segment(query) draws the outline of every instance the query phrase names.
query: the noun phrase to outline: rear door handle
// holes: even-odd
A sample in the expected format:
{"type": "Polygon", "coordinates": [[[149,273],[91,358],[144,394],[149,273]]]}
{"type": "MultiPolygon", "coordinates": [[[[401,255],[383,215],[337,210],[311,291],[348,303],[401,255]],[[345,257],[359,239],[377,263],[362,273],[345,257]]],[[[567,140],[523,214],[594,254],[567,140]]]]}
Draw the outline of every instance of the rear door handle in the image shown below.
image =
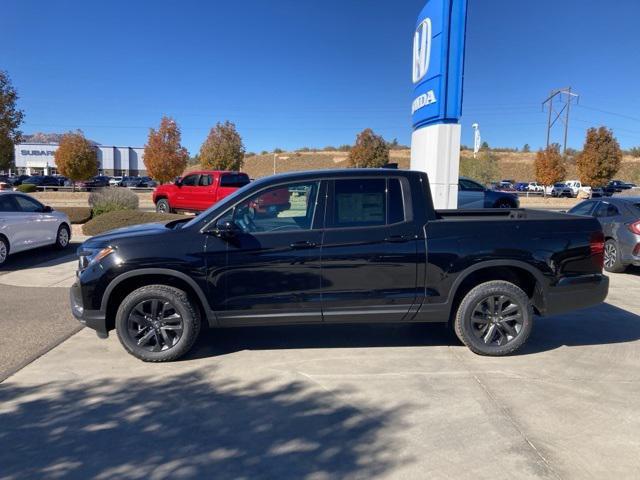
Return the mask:
{"type": "Polygon", "coordinates": [[[386,238],[385,239],[386,242],[395,243],[404,242],[412,239],[413,237],[410,235],[393,235],[386,238]]]}
{"type": "Polygon", "coordinates": [[[290,248],[295,249],[301,249],[314,248],[318,245],[316,243],[309,241],[298,241],[300,242],[295,242],[290,244],[290,248]]]}

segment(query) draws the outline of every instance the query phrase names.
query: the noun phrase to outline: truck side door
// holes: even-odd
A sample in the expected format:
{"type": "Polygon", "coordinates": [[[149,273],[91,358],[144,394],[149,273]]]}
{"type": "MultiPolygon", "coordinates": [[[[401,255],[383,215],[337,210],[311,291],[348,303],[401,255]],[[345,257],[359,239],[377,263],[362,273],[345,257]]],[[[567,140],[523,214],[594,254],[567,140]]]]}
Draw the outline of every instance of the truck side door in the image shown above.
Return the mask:
{"type": "Polygon", "coordinates": [[[176,193],[176,202],[172,207],[177,209],[194,210],[198,210],[197,194],[200,174],[191,174],[186,176],[182,179],[181,184],[176,193]]]}
{"type": "Polygon", "coordinates": [[[407,179],[403,177],[377,178],[359,178],[337,179],[330,182],[322,250],[322,290],[323,318],[325,322],[380,321],[401,321],[415,302],[417,281],[417,245],[416,228],[412,218],[410,188],[407,179]]]}

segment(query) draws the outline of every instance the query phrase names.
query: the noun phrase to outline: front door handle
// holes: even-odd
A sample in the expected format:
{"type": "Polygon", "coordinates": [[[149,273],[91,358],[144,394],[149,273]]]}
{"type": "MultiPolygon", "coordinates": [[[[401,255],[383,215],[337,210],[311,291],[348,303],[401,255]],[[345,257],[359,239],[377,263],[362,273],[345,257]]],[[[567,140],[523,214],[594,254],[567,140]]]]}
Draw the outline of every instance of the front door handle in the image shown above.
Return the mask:
{"type": "Polygon", "coordinates": [[[300,242],[295,242],[290,244],[290,248],[295,249],[301,249],[314,248],[318,245],[316,243],[309,241],[298,241],[300,242]]]}

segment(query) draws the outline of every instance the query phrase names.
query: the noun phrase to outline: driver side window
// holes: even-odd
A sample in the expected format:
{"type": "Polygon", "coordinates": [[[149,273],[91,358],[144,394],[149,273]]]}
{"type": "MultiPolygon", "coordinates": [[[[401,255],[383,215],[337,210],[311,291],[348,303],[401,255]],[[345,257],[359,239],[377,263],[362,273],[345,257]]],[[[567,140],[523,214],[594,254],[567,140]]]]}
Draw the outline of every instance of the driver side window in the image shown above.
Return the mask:
{"type": "Polygon", "coordinates": [[[182,185],[185,186],[197,186],[200,175],[195,174],[193,175],[187,175],[182,181],[182,185]]]}
{"type": "MultiPolygon", "coordinates": [[[[245,233],[280,232],[302,230],[308,230],[312,228],[316,206],[319,187],[319,181],[284,185],[272,188],[259,192],[235,207],[233,214],[233,222],[245,233]]],[[[222,217],[227,219],[227,214],[222,217]]]]}

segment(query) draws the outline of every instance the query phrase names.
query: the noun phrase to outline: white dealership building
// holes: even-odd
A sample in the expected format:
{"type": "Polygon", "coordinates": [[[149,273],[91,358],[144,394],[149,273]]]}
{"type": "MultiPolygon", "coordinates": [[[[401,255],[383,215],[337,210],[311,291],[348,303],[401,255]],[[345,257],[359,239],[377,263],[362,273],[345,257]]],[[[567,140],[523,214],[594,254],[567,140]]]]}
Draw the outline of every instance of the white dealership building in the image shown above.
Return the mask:
{"type": "MultiPolygon", "coordinates": [[[[127,147],[96,145],[97,156],[99,164],[99,173],[104,175],[117,176],[144,176],[148,174],[144,161],[144,149],[137,147],[127,147]]],[[[15,145],[15,165],[17,174],[37,175],[52,175],[58,173],[55,162],[55,152],[59,145],[55,143],[24,143],[15,145]]]]}

